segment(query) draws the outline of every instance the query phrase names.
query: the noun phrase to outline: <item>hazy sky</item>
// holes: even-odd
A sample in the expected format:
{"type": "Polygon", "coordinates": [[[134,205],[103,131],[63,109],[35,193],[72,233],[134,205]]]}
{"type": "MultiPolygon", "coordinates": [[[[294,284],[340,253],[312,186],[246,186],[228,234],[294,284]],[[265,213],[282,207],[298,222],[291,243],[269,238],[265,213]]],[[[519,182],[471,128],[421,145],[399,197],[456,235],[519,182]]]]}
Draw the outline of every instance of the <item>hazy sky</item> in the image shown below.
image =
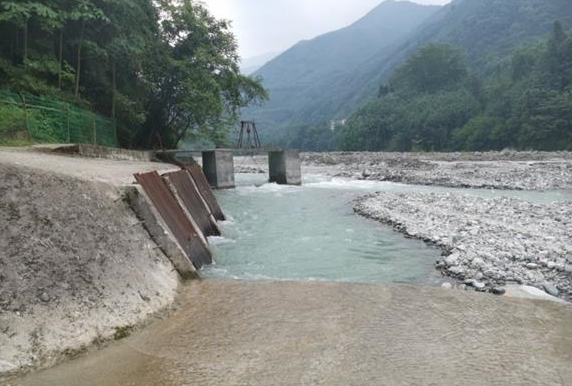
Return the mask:
{"type": "MultiPolygon", "coordinates": [[[[245,59],[270,52],[280,52],[288,48],[298,41],[304,39],[309,39],[326,32],[341,28],[355,21],[382,2],[382,0],[202,0],[216,17],[232,20],[233,24],[233,30],[239,42],[239,52],[245,59]]],[[[446,4],[452,0],[412,0],[418,3],[425,4],[446,4]]]]}

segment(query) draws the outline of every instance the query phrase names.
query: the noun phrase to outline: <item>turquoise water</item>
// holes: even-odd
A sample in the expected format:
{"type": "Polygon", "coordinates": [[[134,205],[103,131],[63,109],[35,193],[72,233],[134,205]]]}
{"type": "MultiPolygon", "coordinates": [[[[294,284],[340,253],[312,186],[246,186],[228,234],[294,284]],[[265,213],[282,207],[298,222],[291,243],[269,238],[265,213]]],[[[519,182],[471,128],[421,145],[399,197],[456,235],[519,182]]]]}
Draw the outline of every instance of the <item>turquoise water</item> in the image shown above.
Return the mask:
{"type": "Polygon", "coordinates": [[[406,238],[389,228],[353,213],[352,200],[372,189],[343,184],[335,184],[316,176],[309,176],[302,187],[279,186],[265,183],[266,175],[237,175],[237,189],[216,192],[222,207],[230,220],[221,224],[224,238],[211,238],[216,265],[204,270],[204,276],[254,280],[325,280],[329,281],[440,284],[438,273],[433,269],[433,265],[440,255],[440,250],[428,247],[422,242],[406,238]]]}
{"type": "Polygon", "coordinates": [[[230,220],[221,224],[223,237],[210,239],[216,264],[204,270],[202,276],[251,280],[311,280],[371,283],[409,283],[427,285],[439,285],[443,280],[434,268],[434,263],[440,256],[441,251],[420,241],[409,239],[388,227],[354,214],[352,201],[357,197],[378,191],[399,192],[447,192],[476,195],[484,197],[512,196],[536,202],[572,199],[571,192],[517,192],[459,189],[414,186],[383,182],[333,179],[318,175],[306,175],[303,187],[282,186],[265,183],[267,175],[237,174],[237,189],[217,192],[217,197],[230,220]]]}

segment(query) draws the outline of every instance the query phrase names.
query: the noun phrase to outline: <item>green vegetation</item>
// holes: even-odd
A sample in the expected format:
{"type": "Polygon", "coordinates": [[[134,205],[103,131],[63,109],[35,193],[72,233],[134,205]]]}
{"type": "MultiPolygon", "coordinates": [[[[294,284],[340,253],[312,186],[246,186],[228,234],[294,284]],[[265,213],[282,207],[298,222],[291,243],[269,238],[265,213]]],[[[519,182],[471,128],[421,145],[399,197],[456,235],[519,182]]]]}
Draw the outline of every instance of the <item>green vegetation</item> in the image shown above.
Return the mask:
{"type": "Polygon", "coordinates": [[[86,143],[104,146],[117,147],[117,133],[115,120],[100,116],[85,109],[77,107],[69,103],[65,103],[28,95],[20,95],[0,90],[0,145],[11,146],[28,145],[32,143],[86,143]]]}
{"type": "Polygon", "coordinates": [[[471,72],[460,50],[445,44],[429,44],[407,60],[404,65],[395,70],[388,84],[381,87],[379,98],[358,110],[350,119],[339,138],[340,147],[345,150],[429,151],[472,150],[486,150],[507,148],[549,150],[572,150],[572,34],[564,33],[561,24],[556,21],[553,32],[546,41],[517,49],[506,64],[498,67],[495,73],[483,76],[471,72]]]}
{"type": "MultiPolygon", "coordinates": [[[[24,0],[12,1],[0,0],[0,88],[70,102],[117,120],[120,144],[134,148],[173,147],[192,136],[205,136],[223,143],[228,127],[237,120],[238,109],[266,97],[265,91],[257,80],[240,75],[236,43],[227,22],[215,19],[199,1],[189,0],[173,2],[165,0],[24,0]]],[[[3,106],[16,119],[20,119],[18,109],[3,106]]],[[[15,124],[5,122],[0,130],[17,130],[15,124]]]]}
{"type": "Polygon", "coordinates": [[[368,61],[381,55],[415,29],[430,15],[440,8],[436,6],[425,6],[408,2],[385,1],[359,20],[347,27],[309,40],[300,42],[271,61],[254,73],[263,78],[264,86],[269,90],[270,100],[261,106],[243,110],[243,118],[256,120],[261,130],[261,135],[267,134],[266,139],[271,138],[284,127],[290,128],[302,124],[312,124],[329,121],[339,114],[349,114],[356,106],[350,94],[361,89],[357,76],[368,61]]]}
{"type": "Polygon", "coordinates": [[[291,137],[287,131],[300,125],[349,118],[357,109],[377,96],[380,84],[387,84],[395,69],[426,45],[432,43],[444,43],[460,48],[471,71],[477,74],[479,79],[490,78],[506,67],[514,50],[524,44],[534,44],[543,39],[550,33],[555,20],[560,20],[565,31],[572,26],[572,0],[457,0],[448,5],[426,13],[413,23],[406,24],[401,14],[391,11],[407,4],[387,2],[380,5],[382,12],[377,21],[381,27],[376,37],[372,38],[378,45],[366,49],[341,37],[352,30],[341,30],[329,35],[337,36],[338,45],[330,46],[326,35],[308,42],[302,42],[269,63],[257,73],[264,78],[264,84],[270,91],[271,100],[261,108],[247,110],[246,118],[255,117],[261,132],[268,130],[273,138],[280,136],[291,137]],[[404,33],[387,45],[381,45],[389,35],[382,28],[393,30],[396,26],[386,19],[394,20],[412,28],[408,31],[398,30],[404,33]],[[343,53],[348,51],[350,43],[360,48],[363,55],[358,55],[356,62],[346,63],[343,53]],[[314,52],[329,60],[325,63],[313,60],[312,54],[305,57],[296,54],[307,51],[314,52]],[[303,67],[304,77],[295,77],[301,73],[298,67],[303,67]],[[335,73],[330,71],[333,66],[338,66],[335,73]]]}

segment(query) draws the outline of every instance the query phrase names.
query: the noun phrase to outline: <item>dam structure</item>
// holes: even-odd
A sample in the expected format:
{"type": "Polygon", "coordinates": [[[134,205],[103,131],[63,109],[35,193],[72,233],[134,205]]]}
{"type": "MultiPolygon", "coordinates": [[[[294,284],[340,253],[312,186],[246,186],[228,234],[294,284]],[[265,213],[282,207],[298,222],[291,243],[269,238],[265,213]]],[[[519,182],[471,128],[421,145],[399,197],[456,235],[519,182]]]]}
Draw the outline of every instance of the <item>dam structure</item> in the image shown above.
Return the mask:
{"type": "Polygon", "coordinates": [[[257,155],[268,154],[269,182],[281,185],[294,185],[298,186],[302,184],[301,161],[299,151],[295,150],[283,150],[260,148],[254,148],[252,149],[225,149],[203,150],[174,150],[160,151],[156,152],[156,156],[160,158],[165,156],[173,158],[179,163],[186,165],[191,165],[195,163],[192,155],[201,154],[203,171],[206,178],[211,187],[215,189],[231,189],[235,187],[234,154],[240,154],[257,155]]]}

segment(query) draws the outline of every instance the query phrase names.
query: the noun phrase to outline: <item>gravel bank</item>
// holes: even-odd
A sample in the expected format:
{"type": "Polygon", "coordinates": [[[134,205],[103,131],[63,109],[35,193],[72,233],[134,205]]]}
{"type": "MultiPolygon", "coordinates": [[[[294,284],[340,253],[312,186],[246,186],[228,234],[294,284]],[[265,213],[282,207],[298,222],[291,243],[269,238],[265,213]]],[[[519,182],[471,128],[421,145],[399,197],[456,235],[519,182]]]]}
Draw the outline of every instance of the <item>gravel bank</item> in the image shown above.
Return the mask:
{"type": "MultiPolygon", "coordinates": [[[[44,169],[33,169],[8,163],[37,159],[37,155],[32,153],[0,153],[0,183],[0,376],[48,366],[93,346],[125,335],[133,328],[172,304],[178,288],[178,278],[167,258],[157,249],[140,223],[121,199],[120,191],[116,186],[101,182],[88,182],[72,177],[45,171],[53,160],[74,164],[73,170],[89,172],[89,168],[96,169],[100,163],[76,158],[43,156],[44,169]]],[[[109,176],[118,171],[111,166],[107,169],[109,176]]]]}
{"type": "Polygon", "coordinates": [[[354,208],[357,213],[390,225],[410,237],[415,237],[440,246],[444,251],[444,259],[435,264],[445,275],[459,280],[467,289],[502,293],[504,284],[517,283],[537,287],[552,295],[568,300],[572,300],[572,202],[563,202],[537,205],[519,199],[507,198],[490,199],[454,194],[402,194],[381,193],[358,199],[354,208]]]}
{"type": "Polygon", "coordinates": [[[547,190],[572,189],[572,152],[545,153],[541,152],[507,152],[473,153],[370,153],[366,152],[354,153],[306,153],[302,155],[304,164],[308,166],[331,166],[330,175],[371,180],[388,181],[410,184],[455,187],[488,188],[518,190],[547,190]]]}

